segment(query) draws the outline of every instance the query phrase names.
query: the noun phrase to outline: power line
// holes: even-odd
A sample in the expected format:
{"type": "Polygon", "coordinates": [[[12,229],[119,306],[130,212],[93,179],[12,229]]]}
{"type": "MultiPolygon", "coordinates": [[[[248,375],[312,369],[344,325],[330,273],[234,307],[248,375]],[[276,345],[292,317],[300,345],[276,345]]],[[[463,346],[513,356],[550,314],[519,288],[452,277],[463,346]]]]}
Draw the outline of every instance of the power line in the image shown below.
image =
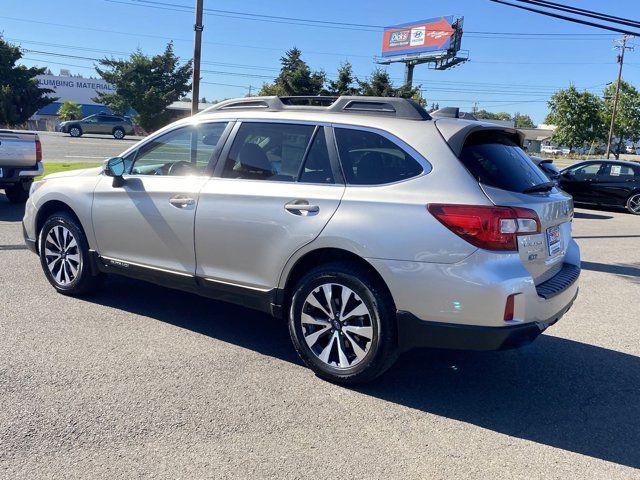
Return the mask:
{"type": "Polygon", "coordinates": [[[617,23],[633,27],[640,27],[640,22],[621,17],[609,15],[594,11],[576,7],[564,5],[549,1],[543,0],[515,0],[524,3],[531,4],[542,7],[572,13],[613,23],[617,23]]]}
{"type": "Polygon", "coordinates": [[[635,36],[639,36],[640,34],[638,33],[616,27],[613,27],[584,20],[541,10],[522,5],[513,4],[503,0],[489,0],[489,1],[524,10],[559,19],[565,20],[571,22],[616,32],[635,36]]]}

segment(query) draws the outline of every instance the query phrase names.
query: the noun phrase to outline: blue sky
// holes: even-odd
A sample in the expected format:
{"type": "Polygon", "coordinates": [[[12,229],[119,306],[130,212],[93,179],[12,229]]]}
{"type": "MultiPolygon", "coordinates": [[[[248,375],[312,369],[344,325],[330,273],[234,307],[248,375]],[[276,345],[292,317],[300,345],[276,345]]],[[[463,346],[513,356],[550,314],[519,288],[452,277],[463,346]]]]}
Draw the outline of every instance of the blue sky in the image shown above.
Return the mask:
{"type": "MultiPolygon", "coordinates": [[[[427,1],[333,0],[311,1],[273,0],[205,0],[205,7],[230,11],[372,25],[389,25],[451,14],[465,16],[465,34],[461,47],[469,52],[471,61],[449,71],[433,71],[423,65],[416,68],[415,83],[421,84],[428,102],[470,109],[474,102],[486,110],[528,113],[537,123],[543,120],[547,110],[546,101],[553,90],[573,84],[600,94],[605,84],[615,79],[617,72],[613,42],[619,35],[518,10],[484,0],[427,1]],[[478,32],[506,32],[521,34],[516,36],[495,36],[478,32]],[[556,37],[527,36],[522,34],[564,34],[556,37]]],[[[4,0],[0,16],[0,30],[6,38],[28,49],[47,53],[26,52],[24,64],[47,66],[56,74],[63,67],[75,73],[91,75],[93,62],[84,58],[71,58],[51,54],[96,58],[112,54],[119,56],[140,47],[147,55],[161,51],[168,40],[173,40],[177,54],[186,60],[191,56],[194,18],[192,13],[135,5],[135,0],[4,0]]],[[[205,18],[202,93],[209,100],[246,95],[251,84],[253,92],[277,73],[282,52],[295,45],[302,50],[304,59],[315,69],[323,69],[332,77],[341,62],[350,61],[358,77],[365,77],[375,68],[374,57],[380,54],[382,32],[360,29],[328,28],[251,20],[227,14],[206,14],[205,18]]],[[[593,0],[572,0],[569,4],[640,20],[640,3],[636,0],[615,0],[608,2],[593,0]]],[[[640,52],[640,48],[627,54],[624,78],[640,87],[640,52]]],[[[386,68],[400,84],[403,72],[401,64],[386,68]]],[[[193,7],[194,0],[157,0],[162,2],[193,7]]]]}

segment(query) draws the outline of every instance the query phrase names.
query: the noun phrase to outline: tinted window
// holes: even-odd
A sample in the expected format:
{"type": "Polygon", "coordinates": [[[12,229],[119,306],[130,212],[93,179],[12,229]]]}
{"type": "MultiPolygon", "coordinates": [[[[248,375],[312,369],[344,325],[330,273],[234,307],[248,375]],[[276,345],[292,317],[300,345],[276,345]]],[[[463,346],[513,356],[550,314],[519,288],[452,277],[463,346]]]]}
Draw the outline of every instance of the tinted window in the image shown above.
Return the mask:
{"type": "Polygon", "coordinates": [[[137,153],[131,170],[131,174],[148,175],[202,175],[205,171],[227,125],[226,121],[216,123],[207,123],[184,127],[172,131],[158,137],[142,146],[137,153]]]}
{"type": "Polygon", "coordinates": [[[337,128],[335,132],[340,158],[346,178],[347,183],[355,185],[376,185],[390,183],[410,178],[419,175],[423,170],[422,166],[412,157],[393,142],[379,134],[367,131],[337,128]]]}
{"type": "Polygon", "coordinates": [[[315,183],[334,183],[334,178],[328,153],[324,128],[318,129],[308,153],[299,179],[300,182],[315,183]]]}
{"type": "Polygon", "coordinates": [[[470,135],[465,144],[460,155],[460,160],[474,177],[481,183],[509,191],[521,192],[530,187],[550,181],[522,149],[511,139],[506,135],[494,132],[479,132],[470,135]]]}
{"type": "Polygon", "coordinates": [[[606,164],[604,170],[601,174],[606,180],[613,181],[626,181],[629,179],[633,179],[636,174],[635,170],[630,166],[626,165],[614,164],[606,164]]]}
{"type": "Polygon", "coordinates": [[[239,129],[223,169],[222,178],[229,178],[280,181],[295,181],[298,177],[307,148],[315,129],[313,125],[304,125],[269,123],[243,123],[239,129]]]}
{"type": "Polygon", "coordinates": [[[569,172],[576,177],[581,178],[594,178],[598,174],[602,167],[602,163],[591,163],[569,170],[569,172]]]}

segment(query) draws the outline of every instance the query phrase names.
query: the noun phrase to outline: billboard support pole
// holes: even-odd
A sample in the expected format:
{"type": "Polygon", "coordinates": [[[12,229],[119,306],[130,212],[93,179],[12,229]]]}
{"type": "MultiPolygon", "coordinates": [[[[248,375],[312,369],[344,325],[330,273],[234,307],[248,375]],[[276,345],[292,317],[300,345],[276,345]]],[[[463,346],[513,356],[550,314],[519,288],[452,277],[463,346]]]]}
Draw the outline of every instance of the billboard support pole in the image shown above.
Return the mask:
{"type": "Polygon", "coordinates": [[[413,78],[413,76],[415,64],[414,62],[405,62],[405,64],[404,85],[410,89],[412,88],[413,78]]]}

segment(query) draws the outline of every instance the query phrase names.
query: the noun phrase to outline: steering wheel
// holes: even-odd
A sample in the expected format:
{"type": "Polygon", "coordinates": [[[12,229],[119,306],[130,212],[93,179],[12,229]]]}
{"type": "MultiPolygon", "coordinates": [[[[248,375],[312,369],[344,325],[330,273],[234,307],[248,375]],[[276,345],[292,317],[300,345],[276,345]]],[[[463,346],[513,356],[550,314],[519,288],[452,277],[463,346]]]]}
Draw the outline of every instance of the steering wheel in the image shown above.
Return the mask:
{"type": "Polygon", "coordinates": [[[167,175],[172,175],[176,176],[185,175],[189,174],[194,173],[193,166],[191,163],[184,161],[179,161],[171,164],[168,169],[167,175]]]}

